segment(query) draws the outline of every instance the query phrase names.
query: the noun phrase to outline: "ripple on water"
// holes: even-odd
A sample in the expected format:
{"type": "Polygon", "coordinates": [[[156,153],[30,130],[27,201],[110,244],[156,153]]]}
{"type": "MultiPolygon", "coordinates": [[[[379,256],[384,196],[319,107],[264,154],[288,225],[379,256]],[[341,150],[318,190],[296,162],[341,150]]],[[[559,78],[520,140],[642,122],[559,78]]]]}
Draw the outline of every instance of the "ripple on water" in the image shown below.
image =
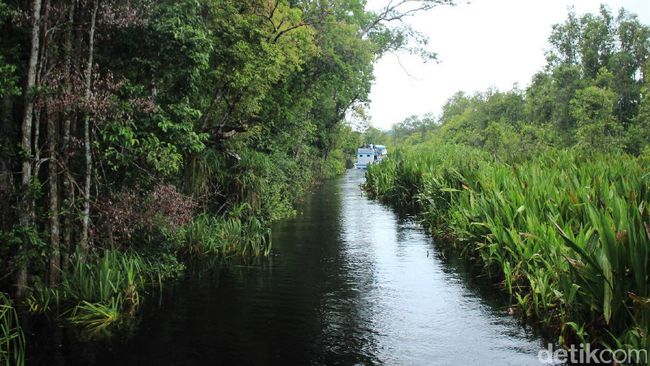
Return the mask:
{"type": "MultiPolygon", "coordinates": [[[[273,231],[274,255],[268,264],[260,267],[230,266],[215,270],[213,275],[191,271],[185,279],[167,286],[159,306],[154,300],[145,305],[140,326],[131,338],[99,344],[79,343],[67,332],[60,348],[56,342],[45,352],[62,360],[61,365],[142,365],[317,364],[367,365],[374,364],[403,365],[539,365],[536,356],[543,343],[505,314],[503,301],[473,282],[463,266],[440,255],[430,237],[411,218],[398,216],[390,209],[364,197],[359,187],[364,178],[362,171],[349,171],[344,178],[327,182],[305,200],[300,216],[275,224],[273,231]]],[[[51,356],[41,364],[53,365],[51,356]]]]}

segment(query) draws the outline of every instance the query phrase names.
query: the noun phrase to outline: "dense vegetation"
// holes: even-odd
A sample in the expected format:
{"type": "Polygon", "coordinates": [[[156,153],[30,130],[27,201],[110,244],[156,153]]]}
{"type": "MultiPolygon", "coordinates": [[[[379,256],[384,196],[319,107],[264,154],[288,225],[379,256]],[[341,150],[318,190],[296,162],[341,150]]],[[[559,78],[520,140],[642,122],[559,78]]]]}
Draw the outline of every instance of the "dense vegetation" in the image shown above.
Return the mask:
{"type": "Polygon", "coordinates": [[[425,224],[441,239],[445,239],[478,264],[511,295],[516,309],[528,320],[555,331],[563,345],[588,341],[602,347],[646,349],[650,348],[650,214],[647,207],[650,202],[650,82],[649,78],[650,28],[639,23],[635,16],[624,11],[615,17],[604,7],[599,14],[579,17],[571,13],[567,21],[554,27],[546,68],[535,76],[526,91],[516,89],[508,92],[490,91],[470,96],[459,92],[445,105],[440,117],[411,117],[394,128],[391,138],[402,146],[397,153],[368,171],[366,189],[373,196],[417,211],[425,224]]]}
{"type": "Polygon", "coordinates": [[[546,66],[532,78],[530,85],[525,91],[517,87],[509,91],[490,90],[472,95],[459,92],[450,98],[437,118],[431,115],[409,117],[395,126],[393,133],[397,143],[411,144],[434,139],[439,143],[456,143],[480,148],[498,156],[502,160],[525,158],[549,146],[557,148],[573,147],[586,151],[623,151],[636,155],[642,153],[650,137],[650,97],[647,92],[650,82],[647,78],[650,29],[639,22],[636,16],[622,9],[616,17],[604,6],[599,15],[589,14],[579,17],[571,12],[565,23],[554,25],[549,41],[546,66]]]}
{"type": "Polygon", "coordinates": [[[375,13],[365,10],[365,0],[296,1],[282,0],[184,0],[180,1],[44,0],[0,0],[0,112],[0,292],[1,303],[0,364],[23,356],[10,353],[24,344],[12,305],[24,305],[34,312],[55,311],[58,317],[98,332],[136,310],[143,288],[180,273],[184,256],[260,256],[270,253],[269,222],[293,214],[295,202],[316,180],[342,172],[361,139],[344,120],[366,102],[372,78],[373,62],[383,54],[403,48],[430,58],[434,56],[419,48],[421,37],[399,21],[417,11],[427,10],[450,0],[393,1],[375,13]]]}

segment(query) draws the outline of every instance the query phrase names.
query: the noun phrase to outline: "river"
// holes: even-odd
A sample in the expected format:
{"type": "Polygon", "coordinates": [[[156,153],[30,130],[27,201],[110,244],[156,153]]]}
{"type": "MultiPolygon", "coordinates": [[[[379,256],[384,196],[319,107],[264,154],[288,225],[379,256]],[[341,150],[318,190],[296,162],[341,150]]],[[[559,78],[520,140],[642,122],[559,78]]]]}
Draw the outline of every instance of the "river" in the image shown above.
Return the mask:
{"type": "Polygon", "coordinates": [[[139,322],[130,336],[110,341],[81,342],[76,339],[70,330],[60,329],[42,347],[42,357],[34,357],[32,364],[65,365],[304,365],[314,364],[341,365],[541,365],[536,357],[545,342],[505,313],[506,303],[499,292],[474,280],[461,260],[445,257],[425,231],[410,218],[398,215],[391,209],[365,197],[359,187],[364,178],[363,171],[350,170],[344,177],[326,182],[304,199],[299,216],[276,224],[273,228],[274,255],[261,265],[250,266],[230,264],[207,270],[190,269],[184,278],[167,285],[160,298],[147,299],[139,322]]]}

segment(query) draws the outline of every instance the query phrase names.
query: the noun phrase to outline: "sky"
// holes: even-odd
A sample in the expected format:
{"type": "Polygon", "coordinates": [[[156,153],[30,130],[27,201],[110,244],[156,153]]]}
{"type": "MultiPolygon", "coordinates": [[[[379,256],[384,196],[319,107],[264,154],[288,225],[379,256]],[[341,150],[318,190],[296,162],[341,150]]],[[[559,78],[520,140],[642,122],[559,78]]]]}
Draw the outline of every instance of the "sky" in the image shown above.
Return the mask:
{"type": "MultiPolygon", "coordinates": [[[[544,51],[549,47],[547,41],[553,25],[565,21],[570,6],[574,6],[578,15],[589,12],[596,13],[601,3],[606,4],[615,15],[621,7],[638,15],[641,22],[650,26],[650,0],[471,0],[470,4],[465,3],[452,7],[439,7],[407,19],[415,29],[429,36],[429,49],[438,53],[438,62],[424,62],[417,56],[389,54],[375,64],[375,79],[370,96],[370,109],[371,125],[388,131],[392,124],[402,121],[408,116],[429,113],[439,114],[445,101],[457,91],[472,93],[494,87],[501,90],[510,90],[516,83],[521,89],[527,87],[533,75],[542,69],[545,63],[544,51]]],[[[369,9],[376,9],[389,0],[369,0],[369,9]]]]}

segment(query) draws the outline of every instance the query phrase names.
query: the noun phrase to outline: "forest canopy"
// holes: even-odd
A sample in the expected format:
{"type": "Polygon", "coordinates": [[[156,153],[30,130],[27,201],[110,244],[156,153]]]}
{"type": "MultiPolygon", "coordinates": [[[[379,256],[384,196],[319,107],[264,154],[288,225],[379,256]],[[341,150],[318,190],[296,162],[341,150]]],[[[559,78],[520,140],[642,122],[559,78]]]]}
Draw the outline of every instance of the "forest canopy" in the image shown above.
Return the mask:
{"type": "Polygon", "coordinates": [[[412,144],[433,139],[439,143],[457,143],[482,148],[505,160],[529,157],[546,148],[575,148],[585,152],[609,152],[622,151],[637,155],[646,151],[650,140],[650,101],[648,93],[650,82],[647,77],[650,70],[650,27],[641,23],[636,15],[622,9],[615,13],[605,6],[601,6],[599,13],[578,16],[572,9],[564,22],[553,26],[546,55],[546,66],[534,75],[528,87],[524,89],[516,87],[510,91],[489,90],[473,94],[459,92],[449,98],[439,115],[413,116],[395,125],[392,132],[397,141],[412,144]]]}
{"type": "Polygon", "coordinates": [[[270,254],[270,222],[294,214],[294,205],[318,180],[339,174],[349,165],[363,137],[345,119],[350,111],[364,109],[373,79],[373,62],[388,52],[409,51],[430,59],[436,56],[424,48],[425,38],[400,21],[414,13],[453,2],[449,0],[390,1],[376,12],[367,11],[365,0],[296,1],[292,0],[127,0],[4,0],[0,2],[0,202],[0,290],[26,302],[32,311],[43,312],[60,303],[89,319],[107,306],[118,312],[132,313],[143,285],[178,273],[184,256],[252,257],[270,254]],[[108,268],[120,268],[117,278],[94,281],[108,268]]]}

